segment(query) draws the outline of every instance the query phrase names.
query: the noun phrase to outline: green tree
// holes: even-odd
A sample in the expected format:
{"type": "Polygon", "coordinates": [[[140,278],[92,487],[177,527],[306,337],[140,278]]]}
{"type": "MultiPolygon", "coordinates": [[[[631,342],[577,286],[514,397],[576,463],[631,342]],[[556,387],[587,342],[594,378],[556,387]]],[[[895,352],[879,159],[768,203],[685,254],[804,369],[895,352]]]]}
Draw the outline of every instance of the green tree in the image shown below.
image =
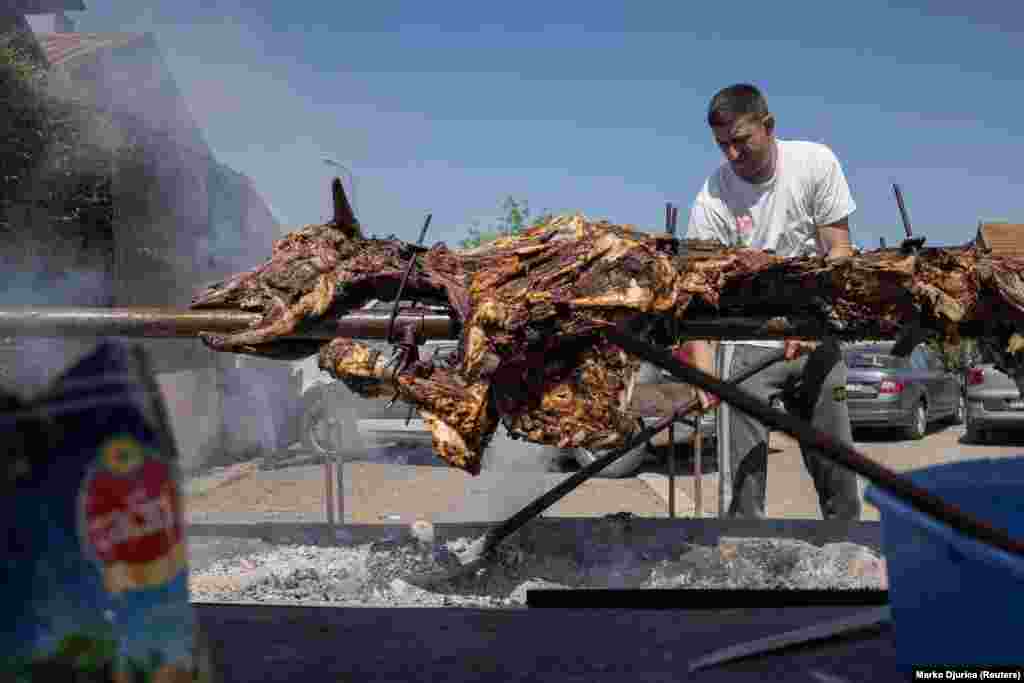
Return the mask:
{"type": "Polygon", "coordinates": [[[41,94],[45,85],[45,70],[27,46],[25,37],[18,32],[0,35],[0,202],[6,202],[15,196],[16,189],[28,178],[43,156],[49,137],[49,109],[47,101],[41,94]]]}
{"type": "Polygon", "coordinates": [[[99,110],[84,94],[72,91],[63,80],[49,72],[26,35],[16,32],[0,35],[0,236],[4,245],[0,249],[0,270],[38,277],[101,265],[110,271],[112,260],[113,220],[112,181],[118,158],[131,151],[133,145],[125,145],[120,131],[109,114],[99,110]]]}
{"type": "Polygon", "coordinates": [[[465,249],[474,248],[498,238],[519,235],[528,229],[546,221],[553,217],[553,212],[546,210],[537,216],[533,218],[527,200],[519,200],[510,195],[500,205],[501,213],[492,225],[483,227],[479,221],[474,221],[468,231],[469,235],[459,243],[460,247],[465,249]]]}

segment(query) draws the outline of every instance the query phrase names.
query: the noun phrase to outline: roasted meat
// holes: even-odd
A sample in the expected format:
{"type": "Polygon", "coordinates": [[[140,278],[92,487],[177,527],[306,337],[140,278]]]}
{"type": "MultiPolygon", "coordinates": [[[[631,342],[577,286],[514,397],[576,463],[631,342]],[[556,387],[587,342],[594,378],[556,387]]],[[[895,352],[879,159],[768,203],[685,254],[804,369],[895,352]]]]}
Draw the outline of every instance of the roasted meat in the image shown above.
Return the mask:
{"type": "Polygon", "coordinates": [[[270,261],[209,288],[194,299],[193,308],[230,308],[261,313],[261,321],[251,329],[234,335],[201,335],[212,350],[294,359],[320,352],[320,366],[361,396],[403,400],[417,407],[432,431],[436,453],[453,466],[475,473],[488,440],[501,420],[512,433],[537,443],[598,449],[616,446],[639,427],[630,406],[639,363],[603,338],[602,329],[623,321],[636,322],[653,340],[672,345],[689,318],[699,315],[815,316],[842,338],[894,337],[913,325],[954,340],[962,333],[999,340],[1009,363],[1016,363],[1012,337],[1024,323],[1024,259],[986,255],[972,246],[923,250],[914,255],[895,250],[877,251],[830,263],[818,258],[784,259],[762,252],[675,239],[577,215],[556,218],[516,236],[505,237],[472,250],[454,251],[440,243],[428,249],[394,240],[363,237],[338,182],[335,186],[335,220],[296,231],[275,243],[270,261]],[[306,323],[343,316],[373,299],[394,300],[411,259],[412,267],[403,297],[446,306],[461,328],[459,353],[446,361],[421,362],[416,355],[416,329],[399,329],[400,353],[393,359],[351,339],[340,338],[326,344],[288,339],[306,323]]]}

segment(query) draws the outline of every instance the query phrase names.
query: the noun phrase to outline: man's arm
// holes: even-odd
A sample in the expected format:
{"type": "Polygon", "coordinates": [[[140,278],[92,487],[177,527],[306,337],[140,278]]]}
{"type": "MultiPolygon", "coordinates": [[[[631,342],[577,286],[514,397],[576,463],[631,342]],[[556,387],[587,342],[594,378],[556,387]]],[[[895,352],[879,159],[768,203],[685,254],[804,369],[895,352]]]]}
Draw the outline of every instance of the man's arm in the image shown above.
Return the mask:
{"type": "MultiPolygon", "coordinates": [[[[853,249],[849,232],[849,220],[847,216],[835,222],[818,228],[818,237],[819,243],[824,251],[826,260],[845,258],[853,255],[853,249]]],[[[794,360],[814,350],[817,346],[817,342],[809,342],[804,340],[786,339],[784,346],[784,352],[787,360],[794,360]]]]}
{"type": "Polygon", "coordinates": [[[839,221],[828,225],[824,225],[818,228],[818,236],[828,260],[853,256],[853,247],[850,239],[849,218],[844,218],[839,221]]]}
{"type": "Polygon", "coordinates": [[[842,165],[830,148],[822,146],[820,150],[813,193],[813,209],[812,214],[816,225],[819,244],[827,259],[844,258],[853,254],[850,232],[849,218],[856,208],[842,165]]]}

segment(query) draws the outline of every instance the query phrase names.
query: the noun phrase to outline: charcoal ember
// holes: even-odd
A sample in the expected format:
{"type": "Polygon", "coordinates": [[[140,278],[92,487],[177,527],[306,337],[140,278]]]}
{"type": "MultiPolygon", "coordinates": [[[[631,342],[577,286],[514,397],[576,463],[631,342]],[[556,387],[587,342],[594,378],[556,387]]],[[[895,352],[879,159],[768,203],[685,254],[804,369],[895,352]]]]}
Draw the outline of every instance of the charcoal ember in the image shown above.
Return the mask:
{"type": "Polygon", "coordinates": [[[659,563],[652,572],[649,585],[659,588],[826,589],[886,588],[885,563],[871,549],[852,543],[829,544],[823,547],[792,539],[722,538],[716,548],[695,546],[675,561],[659,563]]]}
{"type": "MultiPolygon", "coordinates": [[[[587,571],[585,566],[566,564],[567,558],[526,553],[514,564],[497,561],[480,571],[425,588],[409,583],[409,577],[439,569],[429,556],[424,556],[412,541],[406,546],[373,549],[371,545],[326,548],[283,546],[246,556],[230,556],[191,572],[190,584],[193,600],[280,602],[288,603],[325,602],[341,605],[390,607],[449,606],[500,608],[524,606],[527,590],[576,588],[735,589],[843,589],[885,588],[884,563],[871,549],[849,543],[816,546],[791,539],[747,540],[735,544],[736,552],[722,552],[723,547],[688,546],[671,561],[633,558],[629,572],[646,572],[646,580],[622,586],[615,576],[616,567],[605,565],[602,571],[587,571]]],[[[455,544],[458,549],[469,542],[455,544]]]]}
{"type": "Polygon", "coordinates": [[[715,548],[696,546],[682,554],[677,560],[663,561],[657,565],[651,573],[650,581],[651,587],[662,588],[679,587],[695,577],[700,577],[706,580],[724,582],[728,579],[730,571],[727,562],[715,548]]]}
{"type": "Polygon", "coordinates": [[[640,363],[604,339],[603,331],[625,320],[647,319],[652,339],[671,345],[668,329],[698,312],[763,317],[811,316],[847,339],[895,337],[915,323],[950,342],[962,335],[991,338],[1007,354],[1003,364],[1024,378],[1024,343],[1010,343],[1024,327],[1024,258],[991,255],[972,246],[922,249],[915,254],[883,249],[829,262],[819,257],[785,259],[760,251],[670,238],[576,215],[555,217],[522,233],[461,252],[440,244],[425,248],[391,239],[364,238],[339,188],[335,186],[336,217],[329,224],[308,226],[276,241],[266,263],[210,287],[193,298],[193,308],[243,310],[261,315],[251,329],[229,335],[201,334],[204,344],[217,351],[281,358],[312,353],[314,346],[288,338],[306,323],[338,319],[373,299],[393,300],[407,271],[406,295],[421,302],[445,305],[461,331],[458,358],[391,364],[379,353],[350,339],[340,338],[318,347],[320,367],[364,397],[390,400],[394,396],[416,407],[432,434],[435,451],[445,462],[474,474],[499,421],[514,435],[538,444],[598,451],[621,445],[639,426],[628,412],[640,363]]]}
{"type": "Polygon", "coordinates": [[[884,589],[888,587],[887,567],[884,559],[869,549],[853,543],[826,544],[822,549],[817,571],[823,573],[846,578],[847,586],[851,588],[864,587],[880,588],[884,589]]]}
{"type": "Polygon", "coordinates": [[[802,541],[748,538],[720,538],[718,552],[727,560],[741,558],[750,562],[759,568],[767,575],[788,575],[797,567],[803,558],[820,552],[816,546],[802,541]]]}

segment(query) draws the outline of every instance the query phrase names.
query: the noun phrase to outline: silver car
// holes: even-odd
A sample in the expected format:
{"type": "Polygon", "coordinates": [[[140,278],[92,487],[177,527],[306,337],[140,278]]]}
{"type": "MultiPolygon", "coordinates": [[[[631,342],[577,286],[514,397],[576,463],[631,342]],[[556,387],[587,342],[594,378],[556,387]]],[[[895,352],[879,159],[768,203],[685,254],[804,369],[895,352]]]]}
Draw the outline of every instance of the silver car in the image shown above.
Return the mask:
{"type": "Polygon", "coordinates": [[[978,363],[970,365],[966,370],[965,387],[967,405],[966,438],[970,443],[985,443],[991,441],[995,432],[1004,430],[1011,431],[1024,429],[1024,401],[1016,383],[1012,378],[999,370],[983,356],[978,363]]]}
{"type": "Polygon", "coordinates": [[[859,343],[848,346],[844,353],[849,370],[846,390],[852,427],[897,427],[902,429],[909,439],[922,439],[930,423],[940,420],[947,420],[953,424],[962,424],[965,413],[965,403],[960,379],[957,374],[947,369],[941,359],[924,345],[917,346],[908,358],[892,356],[893,343],[859,343]]]}

